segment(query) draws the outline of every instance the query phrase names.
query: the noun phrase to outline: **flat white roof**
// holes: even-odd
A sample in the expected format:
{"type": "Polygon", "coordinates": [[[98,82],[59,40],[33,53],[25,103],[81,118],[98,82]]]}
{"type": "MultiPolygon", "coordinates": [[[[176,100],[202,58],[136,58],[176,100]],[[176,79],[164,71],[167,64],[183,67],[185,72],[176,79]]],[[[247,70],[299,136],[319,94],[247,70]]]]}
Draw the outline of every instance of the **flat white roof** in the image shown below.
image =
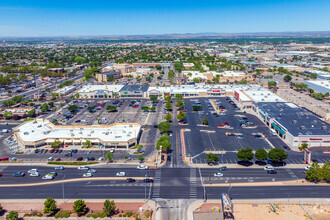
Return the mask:
{"type": "Polygon", "coordinates": [[[69,91],[73,91],[75,88],[75,86],[66,86],[56,91],[56,93],[60,93],[61,94],[65,93],[69,91]]]}
{"type": "Polygon", "coordinates": [[[78,92],[79,93],[87,93],[97,91],[105,91],[114,92],[118,92],[125,86],[123,85],[85,85],[87,86],[83,86],[78,92]]]}
{"type": "Polygon", "coordinates": [[[308,80],[310,81],[306,81],[312,84],[320,86],[325,88],[330,89],[330,81],[328,80],[308,80]]]}
{"type": "Polygon", "coordinates": [[[33,142],[46,139],[57,139],[55,138],[64,139],[95,139],[99,138],[101,140],[105,142],[111,142],[116,141],[121,142],[125,142],[133,138],[137,138],[141,126],[137,124],[117,124],[105,126],[57,126],[51,123],[47,120],[40,120],[32,121],[23,124],[14,129],[16,130],[20,130],[16,133],[21,137],[23,141],[29,142],[33,142]]]}

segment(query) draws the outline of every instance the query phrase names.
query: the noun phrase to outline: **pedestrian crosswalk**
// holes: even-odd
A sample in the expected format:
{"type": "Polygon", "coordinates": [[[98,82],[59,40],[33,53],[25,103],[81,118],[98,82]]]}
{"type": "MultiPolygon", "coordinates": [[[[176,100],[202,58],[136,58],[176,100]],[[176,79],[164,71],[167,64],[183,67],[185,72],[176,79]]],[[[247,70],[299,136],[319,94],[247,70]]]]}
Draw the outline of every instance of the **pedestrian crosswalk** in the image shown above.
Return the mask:
{"type": "Polygon", "coordinates": [[[160,196],[160,192],[161,176],[161,169],[160,169],[156,171],[155,174],[154,181],[153,194],[153,198],[159,198],[160,196]]]}
{"type": "Polygon", "coordinates": [[[196,170],[195,168],[191,168],[190,171],[190,199],[196,199],[197,197],[197,183],[196,170]]]}

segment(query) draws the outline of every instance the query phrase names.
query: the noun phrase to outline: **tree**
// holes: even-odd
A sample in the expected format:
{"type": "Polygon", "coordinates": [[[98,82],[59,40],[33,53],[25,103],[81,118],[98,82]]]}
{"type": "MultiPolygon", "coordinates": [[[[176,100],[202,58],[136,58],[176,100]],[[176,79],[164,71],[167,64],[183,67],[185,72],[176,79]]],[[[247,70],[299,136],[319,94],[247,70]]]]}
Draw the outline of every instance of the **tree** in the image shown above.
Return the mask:
{"type": "Polygon", "coordinates": [[[255,155],[256,159],[260,161],[264,161],[267,160],[268,156],[267,151],[264,149],[258,149],[255,153],[255,155]]]}
{"type": "Polygon", "coordinates": [[[285,82],[288,82],[292,80],[292,77],[291,76],[287,74],[287,75],[284,76],[283,79],[285,82]]]}
{"type": "Polygon", "coordinates": [[[149,97],[152,102],[154,102],[159,98],[155,95],[150,95],[149,97]]]}
{"type": "Polygon", "coordinates": [[[169,140],[169,136],[166,134],[164,134],[164,135],[160,137],[156,144],[156,149],[159,150],[160,150],[160,147],[162,147],[162,151],[165,152],[171,147],[171,144],[169,140]]]}
{"type": "Polygon", "coordinates": [[[76,200],[74,203],[73,208],[75,213],[79,215],[78,216],[82,215],[86,213],[86,204],[84,200],[80,199],[81,200],[76,200]]]}
{"type": "Polygon", "coordinates": [[[117,107],[115,106],[109,105],[111,106],[107,106],[106,109],[108,111],[113,112],[117,110],[117,107]]]}
{"type": "Polygon", "coordinates": [[[281,162],[285,159],[287,159],[288,155],[288,153],[283,150],[285,149],[272,148],[268,153],[268,158],[270,159],[274,162],[281,162]]]}
{"type": "Polygon", "coordinates": [[[195,105],[197,106],[193,106],[193,111],[197,111],[203,108],[201,107],[203,106],[195,105]]]}
{"type": "Polygon", "coordinates": [[[136,158],[139,160],[142,162],[143,162],[145,158],[141,155],[140,155],[136,158]]]}
{"type": "Polygon", "coordinates": [[[183,121],[186,117],[186,115],[183,111],[179,111],[178,115],[177,116],[177,117],[179,121],[183,121]]]}
{"type": "Polygon", "coordinates": [[[75,58],[75,62],[78,64],[82,64],[86,62],[85,58],[81,57],[82,56],[78,56],[76,57],[75,58]]]}
{"type": "Polygon", "coordinates": [[[114,156],[113,157],[113,153],[112,152],[108,152],[106,155],[105,159],[109,161],[112,161],[114,156]]]}
{"type": "Polygon", "coordinates": [[[311,79],[317,79],[317,75],[318,76],[316,73],[312,73],[310,76],[311,79]]]}
{"type": "Polygon", "coordinates": [[[171,127],[171,124],[169,122],[165,121],[164,122],[160,122],[158,126],[159,131],[162,132],[166,132],[166,133],[170,131],[171,127]]]}
{"type": "Polygon", "coordinates": [[[3,114],[3,116],[4,118],[9,119],[13,117],[13,113],[10,111],[6,112],[3,114]]]}
{"type": "Polygon", "coordinates": [[[168,95],[164,97],[165,101],[169,102],[172,98],[170,95],[168,95]]]}
{"type": "Polygon", "coordinates": [[[78,110],[78,106],[74,105],[72,105],[68,107],[68,110],[73,112],[78,110]]]}
{"type": "Polygon", "coordinates": [[[330,162],[326,162],[323,166],[321,170],[322,178],[327,181],[330,181],[330,162]]]}
{"type": "Polygon", "coordinates": [[[201,81],[197,78],[193,78],[193,82],[195,83],[199,83],[201,81]]]}
{"type": "Polygon", "coordinates": [[[149,111],[150,108],[147,106],[143,106],[142,109],[144,111],[149,111]]]}
{"type": "Polygon", "coordinates": [[[322,174],[321,169],[318,163],[313,163],[309,169],[307,170],[306,175],[306,179],[310,180],[311,181],[318,181],[322,179],[322,174]]]}
{"type": "Polygon", "coordinates": [[[175,97],[180,100],[184,99],[182,98],[184,97],[180,94],[176,94],[175,97]]]}
{"type": "Polygon", "coordinates": [[[150,108],[151,113],[152,112],[155,112],[156,110],[156,106],[155,108],[154,106],[150,108]]]}
{"type": "Polygon", "coordinates": [[[57,140],[55,140],[55,141],[51,143],[51,147],[53,148],[57,148],[61,146],[63,143],[61,141],[57,140]]]}
{"type": "Polygon", "coordinates": [[[170,122],[172,118],[172,115],[168,112],[164,117],[164,119],[168,122],[170,122]]]}
{"type": "Polygon", "coordinates": [[[136,145],[137,151],[140,152],[141,152],[142,148],[143,150],[143,145],[138,145],[140,144],[136,145]]]}
{"type": "Polygon", "coordinates": [[[56,202],[53,198],[49,197],[47,197],[46,201],[44,203],[44,213],[47,214],[47,213],[49,214],[53,214],[57,208],[56,203],[56,202]]]}
{"type": "Polygon", "coordinates": [[[161,65],[157,65],[154,67],[158,70],[161,70],[162,66],[161,68],[161,65]]]}
{"type": "Polygon", "coordinates": [[[202,121],[203,126],[204,125],[208,125],[208,119],[204,118],[202,121]]]}
{"type": "Polygon", "coordinates": [[[182,101],[184,100],[177,100],[176,104],[174,105],[178,108],[180,108],[184,106],[186,104],[182,101]]]}
{"type": "Polygon", "coordinates": [[[269,81],[268,84],[269,89],[270,88],[278,86],[276,85],[278,84],[274,81],[269,81]]]}
{"type": "Polygon", "coordinates": [[[17,220],[18,218],[18,212],[16,211],[10,211],[8,215],[6,216],[6,220],[17,220]]]}
{"type": "Polygon", "coordinates": [[[44,112],[48,111],[49,109],[49,107],[47,103],[46,103],[41,107],[41,111],[44,112]]]}
{"type": "Polygon", "coordinates": [[[172,109],[172,103],[168,101],[165,105],[165,108],[168,110],[172,109]]]}
{"type": "Polygon", "coordinates": [[[254,157],[252,150],[253,149],[247,148],[245,149],[241,149],[237,152],[237,156],[239,160],[243,161],[247,161],[246,162],[251,160],[252,158],[253,160],[253,155],[254,157]]]}
{"type": "Polygon", "coordinates": [[[93,106],[91,106],[86,109],[90,112],[91,112],[96,108],[93,106]]]}
{"type": "Polygon", "coordinates": [[[90,147],[91,145],[91,141],[90,140],[86,140],[84,143],[84,146],[90,147]]]}
{"type": "Polygon", "coordinates": [[[218,162],[219,160],[218,156],[216,154],[210,153],[208,155],[207,153],[207,158],[206,159],[209,163],[218,162]]]}
{"type": "Polygon", "coordinates": [[[303,151],[308,148],[308,144],[306,143],[302,143],[300,144],[302,145],[297,148],[301,151],[303,151]]]}
{"type": "Polygon", "coordinates": [[[104,203],[103,212],[108,216],[112,215],[115,211],[116,210],[116,206],[114,200],[112,200],[106,199],[104,203]]]}
{"type": "Polygon", "coordinates": [[[0,205],[0,214],[1,216],[4,210],[1,204],[0,205]]]}

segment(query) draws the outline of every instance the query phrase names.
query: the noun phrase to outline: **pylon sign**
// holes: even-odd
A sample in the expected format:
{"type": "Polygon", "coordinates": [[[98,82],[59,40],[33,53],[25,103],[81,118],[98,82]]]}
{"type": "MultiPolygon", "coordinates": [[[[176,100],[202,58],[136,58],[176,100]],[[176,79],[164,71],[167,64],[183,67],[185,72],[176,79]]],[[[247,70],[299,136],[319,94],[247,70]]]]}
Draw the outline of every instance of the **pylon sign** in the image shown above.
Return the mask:
{"type": "Polygon", "coordinates": [[[304,163],[306,164],[310,164],[311,162],[311,157],[312,153],[306,149],[304,152],[304,163]]]}

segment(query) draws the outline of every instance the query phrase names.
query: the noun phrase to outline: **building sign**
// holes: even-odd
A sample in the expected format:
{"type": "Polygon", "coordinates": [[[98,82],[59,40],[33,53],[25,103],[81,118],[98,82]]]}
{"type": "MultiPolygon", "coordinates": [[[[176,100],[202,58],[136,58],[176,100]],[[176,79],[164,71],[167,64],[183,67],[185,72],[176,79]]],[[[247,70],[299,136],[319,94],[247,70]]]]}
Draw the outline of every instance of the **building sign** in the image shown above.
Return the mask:
{"type": "Polygon", "coordinates": [[[97,91],[96,92],[97,95],[103,95],[107,93],[103,90],[99,90],[97,91]]]}
{"type": "Polygon", "coordinates": [[[239,101],[239,93],[235,91],[234,95],[237,101],[239,101]]]}

